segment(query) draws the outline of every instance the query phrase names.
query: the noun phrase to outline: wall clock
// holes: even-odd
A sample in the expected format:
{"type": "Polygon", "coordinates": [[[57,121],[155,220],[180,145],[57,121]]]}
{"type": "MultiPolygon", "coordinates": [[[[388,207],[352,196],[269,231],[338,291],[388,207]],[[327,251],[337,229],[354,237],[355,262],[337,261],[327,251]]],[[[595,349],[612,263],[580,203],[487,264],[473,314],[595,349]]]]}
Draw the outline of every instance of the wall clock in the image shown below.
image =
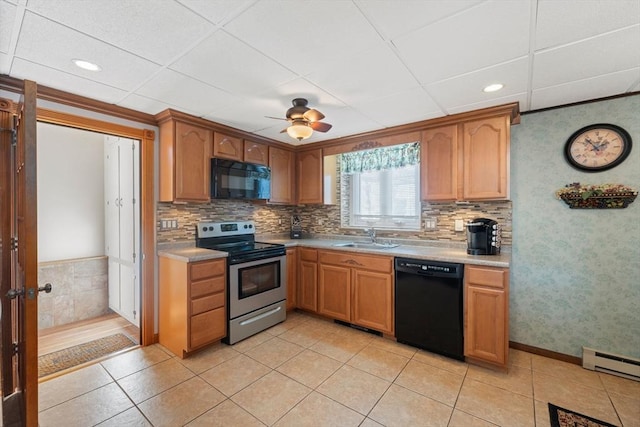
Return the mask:
{"type": "Polygon", "coordinates": [[[632,142],[630,134],[625,130],[617,125],[609,124],[594,124],[582,128],[573,133],[566,142],[564,151],[566,159],[572,166],[580,170],[590,172],[597,172],[606,170],[615,167],[624,161],[630,153],[632,146],[632,142]]]}

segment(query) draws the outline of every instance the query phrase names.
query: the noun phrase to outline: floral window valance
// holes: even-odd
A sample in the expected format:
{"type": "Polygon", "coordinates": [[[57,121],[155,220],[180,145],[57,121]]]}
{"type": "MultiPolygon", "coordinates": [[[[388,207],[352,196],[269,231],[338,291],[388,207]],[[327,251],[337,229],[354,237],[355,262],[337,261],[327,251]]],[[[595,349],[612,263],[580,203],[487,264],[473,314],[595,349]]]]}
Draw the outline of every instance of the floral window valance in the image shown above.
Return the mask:
{"type": "Polygon", "coordinates": [[[378,171],[390,169],[394,169],[417,164],[420,162],[420,142],[409,143],[398,145],[348,153],[341,154],[341,172],[345,174],[349,174],[372,171],[378,171]]]}

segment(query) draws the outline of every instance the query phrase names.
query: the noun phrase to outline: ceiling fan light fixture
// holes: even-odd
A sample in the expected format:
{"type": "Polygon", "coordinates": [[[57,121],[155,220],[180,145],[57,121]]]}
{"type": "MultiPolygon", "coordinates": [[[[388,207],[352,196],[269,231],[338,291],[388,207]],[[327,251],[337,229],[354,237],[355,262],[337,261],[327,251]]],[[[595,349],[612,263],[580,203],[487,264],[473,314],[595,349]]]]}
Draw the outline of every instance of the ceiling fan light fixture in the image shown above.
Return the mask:
{"type": "Polygon", "coordinates": [[[76,66],[85,70],[97,72],[102,70],[102,68],[98,65],[94,63],[85,60],[79,59],[72,59],[72,61],[76,66]]]}
{"type": "Polygon", "coordinates": [[[308,138],[313,134],[313,130],[306,122],[298,121],[294,121],[291,126],[287,127],[287,134],[291,137],[300,141],[308,138]]]}
{"type": "Polygon", "coordinates": [[[486,93],[496,92],[497,91],[501,90],[504,86],[503,84],[499,83],[494,83],[484,87],[483,91],[486,93]]]}

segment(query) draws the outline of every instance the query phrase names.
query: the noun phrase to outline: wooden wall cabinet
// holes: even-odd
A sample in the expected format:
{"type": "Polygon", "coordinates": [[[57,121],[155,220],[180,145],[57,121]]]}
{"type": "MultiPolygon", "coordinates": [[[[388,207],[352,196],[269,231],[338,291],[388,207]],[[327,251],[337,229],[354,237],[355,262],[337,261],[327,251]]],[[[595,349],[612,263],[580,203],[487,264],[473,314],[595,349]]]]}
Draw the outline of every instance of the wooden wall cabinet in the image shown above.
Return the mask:
{"type": "Polygon", "coordinates": [[[213,157],[239,161],[243,161],[244,153],[244,144],[242,138],[235,137],[219,132],[215,132],[214,136],[213,151],[213,157]]]}
{"type": "Polygon", "coordinates": [[[244,161],[250,163],[264,165],[269,165],[268,145],[244,139],[244,161]]]}
{"type": "Polygon", "coordinates": [[[298,248],[299,264],[297,295],[296,301],[297,307],[306,310],[313,312],[317,312],[318,276],[318,252],[316,249],[304,248],[298,248]]]}
{"type": "Polygon", "coordinates": [[[322,149],[316,149],[314,150],[304,151],[296,153],[297,167],[297,176],[298,204],[323,204],[323,156],[322,149]]]}
{"type": "Polygon", "coordinates": [[[465,338],[464,347],[465,357],[481,362],[486,363],[506,369],[508,365],[509,297],[509,269],[472,265],[465,265],[464,278],[464,334],[465,338]]]}
{"type": "Polygon", "coordinates": [[[193,351],[220,340],[226,336],[227,319],[226,312],[226,259],[202,261],[190,263],[166,257],[159,257],[159,342],[176,355],[183,358],[193,351]]]}
{"type": "Polygon", "coordinates": [[[269,148],[269,166],[271,169],[271,197],[268,203],[281,204],[293,204],[295,201],[294,193],[295,195],[294,187],[295,183],[294,179],[295,173],[294,152],[271,146],[269,148]]]}
{"type": "Polygon", "coordinates": [[[294,309],[296,307],[298,276],[298,252],[297,248],[288,248],[286,251],[287,275],[287,298],[286,307],[287,311],[294,309]]]}
{"type": "Polygon", "coordinates": [[[421,185],[422,199],[430,201],[477,200],[504,200],[509,198],[510,118],[509,114],[485,118],[423,130],[422,134],[421,157],[421,185]]]}
{"type": "Polygon", "coordinates": [[[319,277],[318,282],[318,313],[334,318],[379,331],[388,334],[394,335],[394,300],[393,261],[392,257],[337,251],[319,251],[318,256],[319,277]]]}
{"type": "Polygon", "coordinates": [[[213,132],[209,129],[183,121],[169,120],[160,123],[160,168],[159,201],[170,202],[208,202],[210,198],[210,160],[212,156],[212,150],[213,132]]]}

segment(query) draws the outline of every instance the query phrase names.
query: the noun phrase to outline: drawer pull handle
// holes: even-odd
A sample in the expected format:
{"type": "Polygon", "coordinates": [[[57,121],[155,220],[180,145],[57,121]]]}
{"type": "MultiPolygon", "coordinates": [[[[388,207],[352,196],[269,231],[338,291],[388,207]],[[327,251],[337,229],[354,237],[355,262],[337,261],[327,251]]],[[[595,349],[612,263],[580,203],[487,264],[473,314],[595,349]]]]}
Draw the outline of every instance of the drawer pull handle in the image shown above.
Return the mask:
{"type": "Polygon", "coordinates": [[[364,264],[362,264],[352,259],[349,259],[344,261],[345,264],[354,265],[358,265],[360,266],[364,264]]]}
{"type": "Polygon", "coordinates": [[[243,326],[250,324],[256,321],[260,320],[273,314],[276,313],[281,310],[280,306],[273,309],[259,315],[246,320],[240,322],[240,325],[243,326]]]}

